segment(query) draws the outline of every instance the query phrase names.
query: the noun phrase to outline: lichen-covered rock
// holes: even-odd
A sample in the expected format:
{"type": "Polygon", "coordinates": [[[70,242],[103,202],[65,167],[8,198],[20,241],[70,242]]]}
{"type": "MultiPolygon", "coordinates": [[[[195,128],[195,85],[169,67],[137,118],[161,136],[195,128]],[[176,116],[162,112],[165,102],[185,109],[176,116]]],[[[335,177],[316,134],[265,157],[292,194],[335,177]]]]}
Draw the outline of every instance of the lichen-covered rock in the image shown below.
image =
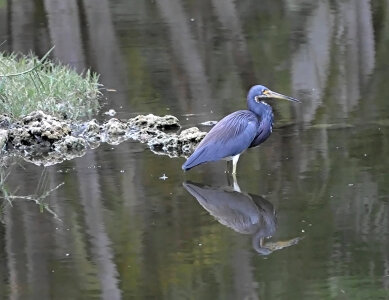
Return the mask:
{"type": "Polygon", "coordinates": [[[28,128],[31,134],[36,135],[40,135],[50,140],[58,140],[65,136],[70,134],[71,130],[67,122],[63,120],[60,120],[52,116],[48,115],[41,111],[37,111],[31,113],[22,119],[22,124],[24,124],[24,127],[28,128]]]}
{"type": "Polygon", "coordinates": [[[46,114],[41,111],[33,112],[25,117],[19,122],[10,127],[9,134],[9,138],[15,148],[40,144],[47,146],[63,138],[71,133],[71,129],[66,121],[62,121],[56,118],[46,114]]]}
{"type": "Polygon", "coordinates": [[[0,128],[7,129],[8,129],[11,124],[11,118],[7,115],[0,115],[0,128]]]}
{"type": "Polygon", "coordinates": [[[154,136],[148,139],[147,143],[149,147],[153,148],[153,150],[156,150],[163,151],[169,148],[177,148],[178,146],[177,141],[178,143],[178,138],[177,134],[168,134],[164,132],[160,131],[154,136]]]}
{"type": "Polygon", "coordinates": [[[127,140],[130,138],[128,135],[106,135],[102,141],[108,144],[113,145],[118,145],[127,140]]]}
{"type": "Polygon", "coordinates": [[[184,130],[180,133],[175,132],[181,127],[176,117],[169,115],[161,117],[150,114],[145,116],[141,115],[123,122],[114,117],[100,125],[96,120],[80,123],[73,123],[69,120],[62,120],[46,114],[41,111],[36,111],[26,116],[17,122],[8,124],[7,116],[0,116],[0,148],[7,147],[11,150],[15,151],[25,159],[39,165],[50,165],[84,155],[87,148],[95,149],[103,142],[114,145],[119,144],[130,138],[148,144],[151,150],[158,153],[176,157],[190,154],[206,134],[195,127],[184,130]],[[1,120],[3,120],[6,128],[1,130],[1,120]]]}
{"type": "Polygon", "coordinates": [[[140,141],[142,143],[147,143],[152,139],[158,135],[165,132],[155,129],[143,128],[134,130],[134,128],[133,128],[129,131],[128,136],[128,137],[134,140],[140,141]]]}
{"type": "Polygon", "coordinates": [[[88,143],[88,147],[91,149],[95,149],[97,148],[101,145],[101,141],[96,139],[96,140],[89,139],[87,145],[88,143]]]}
{"type": "Polygon", "coordinates": [[[148,140],[148,145],[151,150],[160,154],[163,153],[167,154],[172,157],[175,157],[184,155],[188,155],[192,153],[198,144],[204,137],[207,133],[200,131],[197,127],[193,127],[188,129],[184,130],[178,135],[173,133],[171,134],[160,132],[155,136],[148,140]]]}
{"type": "Polygon", "coordinates": [[[24,145],[31,145],[31,136],[26,128],[17,127],[11,129],[8,136],[14,147],[14,148],[18,148],[24,145]]]}
{"type": "Polygon", "coordinates": [[[83,130],[81,134],[83,136],[89,139],[100,139],[101,127],[94,118],[92,120],[83,124],[83,130]]]}
{"type": "Polygon", "coordinates": [[[78,152],[86,148],[87,144],[85,140],[85,139],[79,137],[67,136],[63,139],[53,144],[53,146],[54,150],[60,153],[77,152],[78,152]]]}
{"type": "Polygon", "coordinates": [[[145,128],[163,130],[176,130],[180,128],[179,120],[175,117],[171,115],[166,115],[162,117],[153,115],[154,114],[150,114],[146,115],[140,115],[134,118],[130,119],[129,119],[128,123],[131,128],[135,127],[140,128],[145,128]]]}
{"type": "Polygon", "coordinates": [[[102,128],[105,134],[108,135],[125,135],[128,129],[128,125],[125,123],[115,118],[111,118],[108,122],[103,125],[102,128]]]}
{"type": "Polygon", "coordinates": [[[25,161],[32,163],[39,166],[48,166],[57,164],[62,162],[66,160],[70,160],[85,155],[87,148],[87,143],[84,138],[71,136],[66,136],[61,140],[57,141],[49,148],[44,149],[40,145],[36,145],[19,152],[19,153],[25,161]]]}
{"type": "Polygon", "coordinates": [[[197,127],[192,127],[182,131],[179,136],[179,140],[184,144],[189,143],[197,144],[204,138],[207,133],[208,132],[204,132],[200,131],[197,127]]]}
{"type": "Polygon", "coordinates": [[[4,129],[0,129],[0,151],[2,151],[5,147],[5,145],[8,139],[8,131],[4,129]]]}
{"type": "Polygon", "coordinates": [[[201,141],[205,136],[208,133],[200,131],[197,127],[191,127],[181,132],[178,138],[181,144],[182,154],[186,155],[190,155],[195,149],[196,147],[201,141]]]}

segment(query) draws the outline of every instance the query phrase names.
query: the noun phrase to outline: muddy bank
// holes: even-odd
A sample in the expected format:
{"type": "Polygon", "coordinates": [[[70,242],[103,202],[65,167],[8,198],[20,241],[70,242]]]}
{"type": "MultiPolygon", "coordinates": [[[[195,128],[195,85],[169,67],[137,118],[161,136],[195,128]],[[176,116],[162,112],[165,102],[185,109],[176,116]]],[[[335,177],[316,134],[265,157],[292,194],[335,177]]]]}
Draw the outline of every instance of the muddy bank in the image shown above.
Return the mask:
{"type": "Polygon", "coordinates": [[[16,154],[21,156],[26,160],[35,164],[48,166],[78,157],[83,156],[88,148],[95,149],[102,143],[117,145],[129,139],[136,140],[146,144],[154,152],[172,157],[189,156],[207,132],[200,131],[197,127],[181,130],[181,125],[176,117],[169,115],[161,117],[150,114],[124,120],[112,118],[105,122],[100,124],[95,120],[79,123],[73,123],[67,120],[63,120],[46,114],[41,111],[36,111],[13,123],[10,117],[4,115],[0,116],[0,146],[3,156],[16,154]]]}

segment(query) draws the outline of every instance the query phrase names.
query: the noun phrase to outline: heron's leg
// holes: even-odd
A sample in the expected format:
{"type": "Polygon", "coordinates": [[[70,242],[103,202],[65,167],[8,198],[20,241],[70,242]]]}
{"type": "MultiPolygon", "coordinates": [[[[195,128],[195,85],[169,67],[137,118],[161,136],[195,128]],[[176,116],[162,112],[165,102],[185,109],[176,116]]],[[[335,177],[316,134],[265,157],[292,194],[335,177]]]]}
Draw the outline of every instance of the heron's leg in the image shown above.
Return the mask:
{"type": "Polygon", "coordinates": [[[241,190],[238,184],[236,175],[237,174],[233,173],[232,174],[226,173],[227,182],[228,186],[232,188],[235,191],[241,193],[241,190]]]}
{"type": "Polygon", "coordinates": [[[240,154],[233,156],[232,160],[233,164],[233,167],[232,174],[236,174],[236,170],[238,159],[239,161],[240,154]]]}
{"type": "Polygon", "coordinates": [[[237,181],[236,174],[234,173],[232,173],[233,183],[233,187],[234,191],[241,193],[241,190],[239,186],[237,181]]]}

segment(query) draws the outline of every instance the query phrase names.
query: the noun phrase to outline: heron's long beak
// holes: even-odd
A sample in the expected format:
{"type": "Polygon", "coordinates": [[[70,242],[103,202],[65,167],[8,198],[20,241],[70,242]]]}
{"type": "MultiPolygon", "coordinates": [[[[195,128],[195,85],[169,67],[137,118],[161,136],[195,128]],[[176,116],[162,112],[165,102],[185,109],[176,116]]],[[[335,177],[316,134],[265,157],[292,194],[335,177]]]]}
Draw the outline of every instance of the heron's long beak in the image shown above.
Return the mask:
{"type": "MultiPolygon", "coordinates": [[[[263,94],[264,98],[263,96],[264,99],[281,99],[296,102],[301,103],[301,101],[295,98],[287,96],[274,92],[270,90],[266,90],[263,94]]],[[[261,99],[262,97],[260,96],[261,99]]]]}

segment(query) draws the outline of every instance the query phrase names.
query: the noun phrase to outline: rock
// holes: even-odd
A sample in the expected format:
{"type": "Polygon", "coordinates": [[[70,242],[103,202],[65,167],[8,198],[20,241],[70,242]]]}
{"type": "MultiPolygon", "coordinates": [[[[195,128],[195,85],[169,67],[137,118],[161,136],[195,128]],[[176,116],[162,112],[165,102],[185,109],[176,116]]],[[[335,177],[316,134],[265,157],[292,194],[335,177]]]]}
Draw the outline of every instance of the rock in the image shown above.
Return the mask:
{"type": "Polygon", "coordinates": [[[160,154],[166,153],[167,154],[171,157],[175,157],[180,155],[180,146],[178,143],[178,138],[177,134],[167,134],[163,132],[159,132],[157,135],[148,140],[147,144],[153,152],[160,154]]]}
{"type": "Polygon", "coordinates": [[[61,153],[74,152],[78,152],[85,149],[87,145],[87,144],[84,138],[69,136],[67,136],[63,139],[53,144],[53,146],[54,150],[61,153]]]}
{"type": "Polygon", "coordinates": [[[42,166],[48,166],[60,163],[66,160],[70,160],[85,155],[87,144],[84,138],[69,136],[67,136],[61,140],[54,143],[52,149],[48,151],[36,151],[38,152],[31,151],[27,151],[23,152],[23,158],[27,161],[36,165],[42,166]]]}
{"type": "Polygon", "coordinates": [[[148,115],[140,115],[134,118],[129,119],[128,123],[129,129],[129,137],[135,140],[137,140],[143,143],[148,143],[149,147],[154,147],[154,149],[159,149],[163,152],[166,147],[164,149],[164,145],[169,143],[165,139],[170,139],[169,144],[173,145],[175,143],[171,140],[175,134],[171,134],[167,135],[163,133],[166,131],[178,130],[180,126],[178,119],[175,117],[170,115],[166,115],[162,117],[156,116],[152,114],[148,115]]]}
{"type": "Polygon", "coordinates": [[[41,144],[45,146],[49,145],[63,138],[71,133],[71,129],[66,121],[62,121],[56,118],[46,114],[41,111],[36,111],[23,118],[20,123],[14,124],[9,131],[9,138],[12,142],[13,146],[17,148],[23,146],[27,146],[41,144]]]}
{"type": "Polygon", "coordinates": [[[12,128],[9,132],[9,139],[12,143],[15,149],[25,145],[32,145],[31,136],[28,131],[24,128],[16,127],[18,128],[12,128]]]}
{"type": "Polygon", "coordinates": [[[182,149],[182,153],[185,155],[190,155],[205,136],[208,133],[200,131],[197,127],[192,127],[190,128],[182,131],[179,136],[179,141],[180,139],[182,149]]]}
{"type": "Polygon", "coordinates": [[[139,129],[139,128],[135,130],[136,129],[132,128],[129,133],[129,138],[139,141],[142,143],[146,143],[161,133],[163,133],[163,132],[156,129],[151,129],[145,128],[139,129]]]}
{"type": "Polygon", "coordinates": [[[0,116],[0,128],[2,123],[6,129],[0,129],[0,148],[9,146],[9,150],[14,150],[26,160],[38,165],[50,165],[84,155],[87,148],[96,149],[102,141],[115,146],[130,138],[148,144],[151,150],[159,154],[164,154],[175,157],[190,154],[206,134],[195,127],[184,130],[179,134],[173,131],[181,128],[178,120],[175,116],[168,115],[161,117],[150,114],[138,116],[127,121],[121,121],[113,117],[101,125],[94,119],[87,122],[75,123],[68,120],[59,119],[46,114],[40,110],[23,117],[20,121],[12,124],[8,116],[0,116]]]}
{"type": "Polygon", "coordinates": [[[213,126],[217,124],[219,122],[217,121],[207,121],[200,123],[201,125],[206,126],[213,126]]]}
{"type": "Polygon", "coordinates": [[[117,145],[130,138],[130,136],[128,136],[129,131],[128,124],[121,121],[115,118],[111,118],[108,122],[104,123],[101,127],[102,131],[100,136],[102,141],[112,145],[117,145]]]}
{"type": "Polygon", "coordinates": [[[11,118],[7,115],[0,115],[0,128],[7,129],[10,127],[11,123],[11,118]]]}
{"type": "Polygon", "coordinates": [[[103,125],[102,128],[105,134],[108,135],[125,135],[128,129],[128,125],[127,124],[122,122],[115,118],[111,118],[108,122],[103,125]]]}
{"type": "Polygon", "coordinates": [[[182,131],[179,135],[175,134],[169,134],[161,132],[154,137],[149,140],[148,144],[151,150],[160,154],[166,153],[171,157],[175,157],[185,155],[190,155],[194,150],[198,144],[204,137],[207,133],[200,131],[197,127],[193,127],[182,131]]]}
{"type": "Polygon", "coordinates": [[[90,149],[94,149],[98,148],[101,144],[100,140],[88,140],[88,146],[90,149]]]}
{"type": "Polygon", "coordinates": [[[140,115],[136,117],[129,120],[128,123],[131,128],[135,127],[139,128],[143,128],[163,130],[173,130],[175,129],[177,130],[181,127],[177,118],[171,115],[166,115],[162,117],[156,116],[152,114],[148,114],[150,115],[140,115]]]}
{"type": "Polygon", "coordinates": [[[103,140],[103,142],[106,142],[107,144],[114,145],[118,145],[123,142],[129,139],[129,136],[125,135],[106,135],[103,140]]]}
{"type": "Polygon", "coordinates": [[[8,139],[8,130],[2,129],[0,129],[0,151],[2,151],[5,147],[5,145],[8,139]]]}
{"type": "Polygon", "coordinates": [[[83,124],[83,130],[81,134],[83,136],[87,138],[88,139],[94,139],[92,140],[100,139],[101,128],[100,126],[95,119],[92,119],[92,120],[83,124]]]}
{"type": "Polygon", "coordinates": [[[116,115],[116,111],[113,109],[109,109],[108,111],[104,113],[104,114],[112,117],[116,115]]]}

